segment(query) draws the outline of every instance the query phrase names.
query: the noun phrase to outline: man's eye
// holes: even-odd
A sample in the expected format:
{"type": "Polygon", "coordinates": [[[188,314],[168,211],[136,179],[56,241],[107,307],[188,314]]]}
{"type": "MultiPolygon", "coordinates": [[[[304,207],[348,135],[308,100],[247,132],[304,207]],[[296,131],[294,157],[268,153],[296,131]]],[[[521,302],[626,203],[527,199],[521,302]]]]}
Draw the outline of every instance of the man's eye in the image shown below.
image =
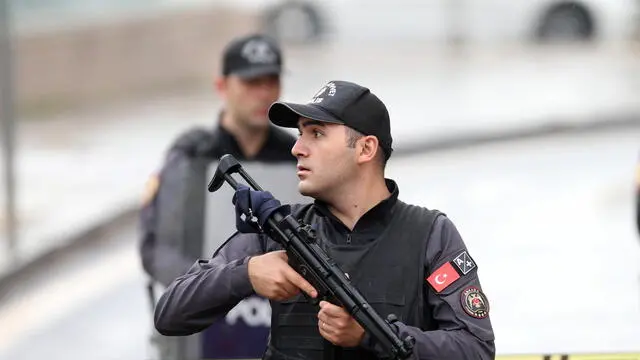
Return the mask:
{"type": "Polygon", "coordinates": [[[313,133],[314,137],[317,138],[323,135],[320,131],[315,130],[313,133]]]}

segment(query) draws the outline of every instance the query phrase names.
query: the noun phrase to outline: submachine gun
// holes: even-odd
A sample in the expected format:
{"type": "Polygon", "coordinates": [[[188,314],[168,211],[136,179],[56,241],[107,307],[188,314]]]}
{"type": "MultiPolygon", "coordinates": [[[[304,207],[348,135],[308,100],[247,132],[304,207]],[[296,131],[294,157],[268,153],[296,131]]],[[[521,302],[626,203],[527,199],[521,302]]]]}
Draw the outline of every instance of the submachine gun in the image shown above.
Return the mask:
{"type": "MultiPolygon", "coordinates": [[[[396,327],[392,325],[398,318],[391,313],[386,320],[381,317],[351,283],[345,274],[317,243],[315,233],[309,224],[301,223],[289,214],[284,214],[276,210],[270,214],[262,229],[269,237],[283,246],[297,271],[317,290],[318,296],[314,298],[306,297],[312,304],[316,304],[321,300],[325,300],[345,308],[348,312],[382,348],[391,359],[403,360],[411,356],[415,341],[413,337],[408,336],[403,340],[399,338],[396,327]]],[[[225,181],[235,190],[239,189],[239,184],[231,175],[238,172],[255,191],[264,191],[246,172],[238,161],[232,155],[228,154],[221,157],[215,173],[208,186],[208,192],[214,192],[220,188],[225,181]]]]}

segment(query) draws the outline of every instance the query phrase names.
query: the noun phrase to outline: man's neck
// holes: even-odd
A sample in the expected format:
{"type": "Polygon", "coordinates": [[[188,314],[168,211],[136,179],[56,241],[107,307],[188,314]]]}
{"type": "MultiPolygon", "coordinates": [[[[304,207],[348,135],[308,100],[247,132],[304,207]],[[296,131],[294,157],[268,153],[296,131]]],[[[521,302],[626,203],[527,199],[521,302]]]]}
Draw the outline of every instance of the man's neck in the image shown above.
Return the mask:
{"type": "Polygon", "coordinates": [[[221,126],[228,132],[233,135],[245,158],[250,159],[256,156],[266,141],[269,131],[268,127],[257,129],[259,128],[250,128],[246,126],[243,126],[233,119],[231,114],[227,112],[222,114],[221,122],[221,126]]]}
{"type": "Polygon", "coordinates": [[[346,186],[337,194],[333,196],[334,200],[330,202],[329,209],[333,215],[337,217],[341,222],[352,231],[355,225],[362,216],[378,204],[389,197],[390,193],[383,177],[375,177],[375,179],[367,180],[360,179],[351,186],[346,186]]]}

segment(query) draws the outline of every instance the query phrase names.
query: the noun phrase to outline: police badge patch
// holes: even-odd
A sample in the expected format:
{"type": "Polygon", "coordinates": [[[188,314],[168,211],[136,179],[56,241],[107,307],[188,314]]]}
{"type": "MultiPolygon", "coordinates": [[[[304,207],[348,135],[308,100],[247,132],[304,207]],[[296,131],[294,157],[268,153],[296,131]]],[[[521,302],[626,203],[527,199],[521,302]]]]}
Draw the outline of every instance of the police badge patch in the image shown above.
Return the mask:
{"type": "Polygon", "coordinates": [[[461,275],[466,275],[470,272],[475,268],[476,268],[476,265],[472,258],[468,255],[467,251],[464,251],[458,255],[453,261],[453,262],[458,268],[461,273],[461,275]]]}
{"type": "Polygon", "coordinates": [[[471,286],[462,291],[461,296],[461,301],[462,307],[467,314],[475,318],[482,319],[487,317],[489,313],[489,303],[485,295],[475,286],[471,286]]]}

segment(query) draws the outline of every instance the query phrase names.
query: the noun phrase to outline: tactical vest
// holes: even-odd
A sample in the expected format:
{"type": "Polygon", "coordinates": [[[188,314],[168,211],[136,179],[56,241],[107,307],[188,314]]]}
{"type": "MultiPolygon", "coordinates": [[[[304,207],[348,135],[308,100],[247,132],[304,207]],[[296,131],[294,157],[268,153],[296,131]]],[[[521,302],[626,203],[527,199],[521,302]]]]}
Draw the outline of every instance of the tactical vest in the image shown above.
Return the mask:
{"type": "MultiPolygon", "coordinates": [[[[330,257],[334,259],[340,268],[349,275],[350,280],[382,318],[386,319],[389,314],[394,314],[403,324],[429,330],[432,315],[425,310],[423,286],[425,282],[424,263],[427,241],[436,218],[440,213],[404,203],[398,200],[393,209],[392,220],[383,233],[370,243],[363,245],[338,245],[321,240],[324,223],[314,211],[306,210],[305,223],[316,224],[319,243],[330,257]]],[[[378,359],[373,353],[360,347],[350,348],[342,348],[332,345],[319,334],[317,314],[320,308],[310,304],[301,294],[291,299],[280,302],[271,301],[272,315],[270,343],[262,359],[269,360],[325,360],[330,358],[338,360],[355,360],[378,359]]]]}

